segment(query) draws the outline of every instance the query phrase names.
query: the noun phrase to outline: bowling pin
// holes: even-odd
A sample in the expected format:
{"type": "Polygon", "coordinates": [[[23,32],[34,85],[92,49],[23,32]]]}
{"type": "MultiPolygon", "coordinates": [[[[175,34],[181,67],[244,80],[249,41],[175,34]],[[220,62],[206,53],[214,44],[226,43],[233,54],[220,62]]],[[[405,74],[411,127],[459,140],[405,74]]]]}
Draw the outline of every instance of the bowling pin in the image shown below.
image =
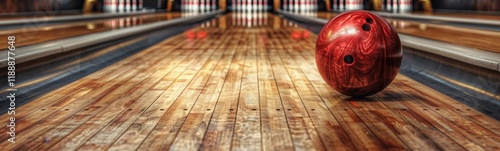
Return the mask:
{"type": "Polygon", "coordinates": [[[206,12],[210,11],[209,10],[209,3],[210,5],[209,0],[201,0],[204,1],[203,11],[206,12]]]}
{"type": "Polygon", "coordinates": [[[353,7],[354,2],[353,1],[355,0],[346,0],[344,4],[345,6],[345,10],[351,10],[355,7],[353,7]]]}
{"type": "Polygon", "coordinates": [[[257,11],[258,7],[258,1],[260,0],[252,0],[252,11],[255,11],[253,12],[257,11]]]}
{"type": "MultiPolygon", "coordinates": [[[[181,12],[183,12],[185,11],[185,0],[181,0],[181,12]]],[[[182,14],[183,13],[181,13],[181,14],[182,14]]]]}
{"type": "Polygon", "coordinates": [[[139,3],[138,10],[142,10],[143,8],[143,0],[139,0],[139,3]]]}
{"type": "Polygon", "coordinates": [[[345,9],[344,5],[344,1],[346,0],[339,0],[339,9],[340,11],[344,11],[344,7],[345,9]]]}
{"type": "Polygon", "coordinates": [[[124,0],[119,0],[118,5],[118,10],[120,13],[124,12],[124,0]]]}
{"type": "Polygon", "coordinates": [[[318,4],[317,5],[318,0],[313,0],[313,12],[314,14],[317,10],[318,4]]]}
{"type": "Polygon", "coordinates": [[[397,0],[393,0],[393,5],[392,9],[393,7],[393,12],[397,12],[398,10],[399,9],[397,0]]]}
{"type": "Polygon", "coordinates": [[[115,13],[117,8],[116,7],[116,1],[118,0],[108,0],[108,8],[109,6],[108,10],[109,12],[114,13],[115,13]]]}
{"type": "Polygon", "coordinates": [[[130,12],[131,11],[130,2],[132,0],[126,0],[125,5],[125,12],[130,12]]]}
{"type": "Polygon", "coordinates": [[[335,12],[336,8],[337,4],[336,5],[337,0],[333,0],[332,3],[331,7],[332,5],[332,10],[334,10],[335,12]]]}
{"type": "Polygon", "coordinates": [[[235,0],[235,10],[238,11],[239,11],[240,7],[239,9],[239,4],[240,0],[235,0]]]}
{"type": "Polygon", "coordinates": [[[386,9],[389,11],[391,11],[392,7],[392,3],[391,0],[386,0],[386,9]]]}
{"type": "Polygon", "coordinates": [[[267,11],[268,7],[268,1],[267,0],[263,0],[262,4],[263,2],[263,10],[267,11]]]}
{"type": "Polygon", "coordinates": [[[236,0],[236,5],[237,11],[241,11],[242,9],[242,0],[236,0]]]}
{"type": "Polygon", "coordinates": [[[251,0],[246,0],[245,6],[246,4],[246,9],[247,11],[251,11],[251,0]]]}
{"type": "Polygon", "coordinates": [[[299,6],[300,12],[300,13],[304,13],[305,11],[307,6],[305,5],[307,0],[300,0],[299,6]]]}
{"type": "Polygon", "coordinates": [[[195,13],[196,11],[196,14],[199,10],[199,1],[201,0],[194,0],[193,3],[193,9],[195,13]]]}
{"type": "Polygon", "coordinates": [[[401,12],[403,13],[410,12],[412,9],[412,1],[410,0],[400,0],[401,12]]]}
{"type": "Polygon", "coordinates": [[[134,12],[137,10],[137,2],[136,1],[138,0],[132,0],[131,7],[132,5],[131,9],[133,13],[134,12]]]}
{"type": "Polygon", "coordinates": [[[257,1],[258,10],[259,12],[263,10],[263,0],[257,0],[258,2],[257,1]]]}
{"type": "Polygon", "coordinates": [[[195,0],[190,0],[189,7],[190,5],[190,10],[191,14],[190,12],[191,15],[194,11],[195,13],[195,0]]]}
{"type": "Polygon", "coordinates": [[[118,6],[117,8],[118,4],[118,0],[110,0],[110,6],[109,4],[110,8],[110,12],[112,13],[116,13],[118,10],[118,6]]]}
{"type": "Polygon", "coordinates": [[[204,12],[205,10],[205,0],[200,0],[200,12],[204,12]]]}
{"type": "Polygon", "coordinates": [[[245,9],[245,5],[244,4],[246,0],[240,0],[240,4],[239,2],[240,6],[239,4],[240,8],[240,11],[244,11],[245,9]]]}
{"type": "Polygon", "coordinates": [[[216,0],[212,0],[212,10],[216,10],[217,6],[216,4],[216,0]]]}
{"type": "Polygon", "coordinates": [[[313,8],[312,3],[313,3],[312,0],[307,0],[307,12],[311,12],[312,10],[312,6],[313,8]]]}
{"type": "Polygon", "coordinates": [[[210,11],[211,7],[211,5],[210,0],[205,0],[206,6],[205,7],[205,11],[208,12],[210,11]]]}
{"type": "MultiPolygon", "coordinates": [[[[247,11],[250,12],[252,11],[252,3],[253,1],[252,0],[248,0],[246,4],[247,6],[247,11]]],[[[247,19],[250,17],[248,15],[251,13],[247,13],[247,19]]]]}

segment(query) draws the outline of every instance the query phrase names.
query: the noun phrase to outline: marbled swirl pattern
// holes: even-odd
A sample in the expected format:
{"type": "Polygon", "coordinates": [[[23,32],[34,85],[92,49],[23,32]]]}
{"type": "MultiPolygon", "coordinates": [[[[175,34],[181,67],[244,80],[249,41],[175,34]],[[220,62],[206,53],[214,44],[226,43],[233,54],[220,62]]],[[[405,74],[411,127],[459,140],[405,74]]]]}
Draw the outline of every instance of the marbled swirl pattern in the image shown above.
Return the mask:
{"type": "Polygon", "coordinates": [[[383,18],[369,12],[363,11],[351,11],[339,15],[328,22],[323,28],[318,36],[315,53],[317,66],[319,71],[326,83],[340,93],[351,96],[365,96],[374,94],[382,90],[390,84],[397,74],[402,60],[402,46],[398,35],[391,25],[386,22],[383,18]]]}

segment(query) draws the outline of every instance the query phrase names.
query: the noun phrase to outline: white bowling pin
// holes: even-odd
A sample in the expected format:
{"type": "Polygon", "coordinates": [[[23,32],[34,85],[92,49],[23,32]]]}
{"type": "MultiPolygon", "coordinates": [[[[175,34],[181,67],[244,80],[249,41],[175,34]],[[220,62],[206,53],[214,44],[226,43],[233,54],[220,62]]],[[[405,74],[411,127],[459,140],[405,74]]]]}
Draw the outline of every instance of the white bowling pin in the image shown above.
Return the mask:
{"type": "Polygon", "coordinates": [[[126,12],[130,12],[131,10],[130,3],[131,5],[130,1],[132,0],[126,0],[125,5],[125,10],[126,12]]]}
{"type": "Polygon", "coordinates": [[[339,10],[342,11],[344,10],[344,0],[339,0],[339,10]]]}
{"type": "Polygon", "coordinates": [[[118,8],[118,0],[111,0],[111,11],[112,13],[116,13],[118,8]]]}
{"type": "Polygon", "coordinates": [[[194,0],[193,3],[193,10],[194,12],[198,12],[199,10],[199,0],[194,0]]]}
{"type": "Polygon", "coordinates": [[[318,0],[313,0],[313,12],[315,12],[319,9],[317,9],[318,6],[318,2],[317,4],[318,0]]]}
{"type": "Polygon", "coordinates": [[[205,0],[200,0],[200,12],[204,12],[205,10],[205,0]]]}
{"type": "Polygon", "coordinates": [[[246,4],[245,2],[246,8],[244,8],[248,11],[252,10],[251,9],[251,0],[246,0],[246,4]]]}
{"type": "Polygon", "coordinates": [[[345,4],[345,10],[352,10],[353,8],[352,4],[354,3],[352,1],[354,0],[345,0],[344,4],[345,2],[344,6],[345,4]]]}
{"type": "Polygon", "coordinates": [[[391,11],[392,7],[392,3],[391,0],[387,0],[386,3],[386,9],[389,11],[391,11]]]}
{"type": "Polygon", "coordinates": [[[118,5],[118,11],[120,12],[124,12],[124,0],[119,0],[118,5]]]}
{"type": "Polygon", "coordinates": [[[205,9],[208,13],[209,10],[210,12],[211,6],[210,0],[205,0],[206,6],[205,4],[205,9]]]}
{"type": "Polygon", "coordinates": [[[264,10],[264,5],[263,0],[259,0],[259,8],[260,10],[264,10]]]}
{"type": "Polygon", "coordinates": [[[305,5],[304,3],[305,7],[305,12],[308,13],[312,10],[312,6],[311,3],[312,5],[312,0],[305,0],[305,5]]]}
{"type": "Polygon", "coordinates": [[[268,9],[268,1],[267,0],[263,0],[263,4],[264,6],[263,8],[266,12],[268,9]]]}
{"type": "Polygon", "coordinates": [[[401,10],[403,13],[410,12],[412,9],[412,0],[400,0],[401,4],[401,10]]]}

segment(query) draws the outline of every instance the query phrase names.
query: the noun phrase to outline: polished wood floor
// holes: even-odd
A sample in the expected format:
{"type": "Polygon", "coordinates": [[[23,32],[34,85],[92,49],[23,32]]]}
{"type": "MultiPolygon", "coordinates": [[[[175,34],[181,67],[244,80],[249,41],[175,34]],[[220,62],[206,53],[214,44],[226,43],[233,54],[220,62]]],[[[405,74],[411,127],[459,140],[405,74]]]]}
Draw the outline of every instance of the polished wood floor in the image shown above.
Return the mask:
{"type": "MultiPolygon", "coordinates": [[[[207,24],[166,40],[130,57],[41,97],[17,109],[16,144],[5,141],[0,143],[1,150],[167,150],[376,150],[500,150],[500,122],[405,76],[399,75],[387,89],[365,99],[354,99],[338,94],[323,81],[316,69],[314,55],[315,36],[302,29],[295,27],[275,16],[264,14],[266,22],[248,24],[240,21],[229,14],[218,19],[217,24],[207,24]]],[[[7,123],[8,115],[4,114],[0,118],[2,123],[7,123]]],[[[0,133],[0,139],[7,140],[7,133],[0,133]]]]}

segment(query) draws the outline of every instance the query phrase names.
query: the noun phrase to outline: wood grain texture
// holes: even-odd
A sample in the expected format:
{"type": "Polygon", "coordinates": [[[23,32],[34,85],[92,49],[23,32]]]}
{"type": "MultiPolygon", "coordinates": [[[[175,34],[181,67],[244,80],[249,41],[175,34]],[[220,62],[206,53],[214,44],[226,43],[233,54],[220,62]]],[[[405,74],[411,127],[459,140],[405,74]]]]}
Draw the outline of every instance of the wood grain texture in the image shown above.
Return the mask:
{"type": "MultiPolygon", "coordinates": [[[[405,76],[399,75],[385,90],[364,99],[355,99],[337,93],[323,81],[316,68],[314,52],[315,35],[294,37],[292,33],[305,30],[268,13],[267,24],[253,24],[251,28],[236,19],[232,21],[232,13],[221,17],[227,24],[219,27],[217,23],[208,22],[191,30],[202,35],[191,39],[185,34],[177,35],[114,64],[43,96],[17,109],[16,143],[0,142],[0,149],[5,150],[231,150],[500,150],[500,122],[405,76]]],[[[2,122],[7,122],[7,114],[0,116],[2,122]]],[[[7,139],[6,133],[0,133],[0,138],[7,139]]]]}

